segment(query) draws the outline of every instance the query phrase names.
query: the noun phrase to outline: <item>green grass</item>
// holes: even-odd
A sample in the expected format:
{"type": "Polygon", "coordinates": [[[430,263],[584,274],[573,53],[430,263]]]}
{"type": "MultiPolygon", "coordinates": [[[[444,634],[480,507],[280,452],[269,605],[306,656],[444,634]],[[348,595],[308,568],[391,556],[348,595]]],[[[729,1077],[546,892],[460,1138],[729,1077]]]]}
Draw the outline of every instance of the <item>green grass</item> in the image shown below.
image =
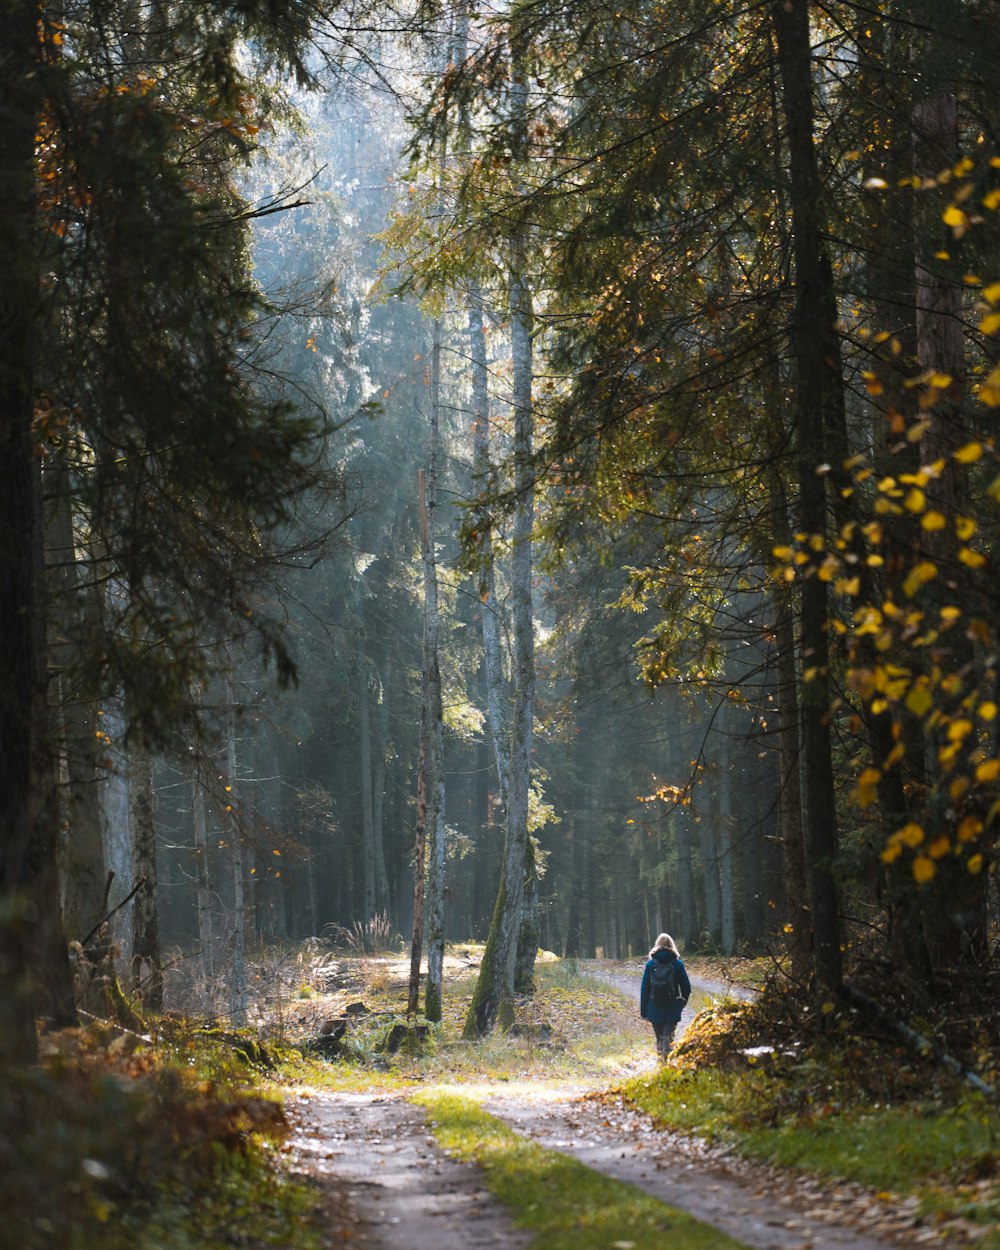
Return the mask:
{"type": "Polygon", "coordinates": [[[952,1103],[848,1104],[825,1100],[795,1087],[794,1073],[695,1071],[665,1070],[650,1078],[635,1079],[621,1088],[626,1097],[664,1126],[731,1143],[743,1155],[775,1165],[803,1170],[826,1178],[853,1180],[876,1192],[899,1197],[918,1196],[922,1216],[931,1219],[959,1217],[988,1230],[976,1240],[982,1250],[1000,1250],[1000,1131],[995,1105],[969,1094],[952,1103]]]}
{"type": "Polygon", "coordinates": [[[513,1213],[516,1223],[534,1234],[536,1244],[546,1250],[661,1250],[668,1244],[672,1250],[736,1250],[743,1244],[622,1182],[609,1178],[562,1154],[545,1149],[519,1136],[464,1096],[428,1091],[414,1095],[414,1100],[427,1109],[431,1126],[440,1145],[455,1157],[482,1166],[486,1185],[513,1213]]]}

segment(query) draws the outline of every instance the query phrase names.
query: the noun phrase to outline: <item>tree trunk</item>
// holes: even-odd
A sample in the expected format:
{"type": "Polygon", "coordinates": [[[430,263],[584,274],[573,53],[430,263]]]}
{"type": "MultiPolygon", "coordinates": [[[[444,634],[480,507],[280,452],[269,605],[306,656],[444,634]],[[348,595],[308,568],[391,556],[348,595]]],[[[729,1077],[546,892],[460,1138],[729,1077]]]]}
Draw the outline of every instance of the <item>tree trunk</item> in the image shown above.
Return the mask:
{"type": "Polygon", "coordinates": [[[207,799],[200,777],[195,775],[192,788],[192,819],[195,853],[196,898],[201,974],[204,986],[204,998],[206,1011],[212,1012],[214,968],[214,943],[207,817],[207,799]]]}
{"type": "Polygon", "coordinates": [[[700,944],[701,925],[698,912],[693,866],[691,817],[690,809],[675,807],[670,818],[677,847],[679,890],[682,899],[681,912],[681,931],[683,948],[687,951],[695,951],[700,944]]]}
{"type": "MultiPolygon", "coordinates": [[[[246,914],[244,890],[245,876],[245,864],[242,822],[234,812],[230,814],[231,861],[233,893],[233,948],[230,990],[230,1018],[235,1026],[242,1027],[247,1024],[248,1002],[248,991],[246,961],[246,914]]],[[[237,758],[236,709],[233,692],[230,685],[226,729],[226,772],[234,809],[242,805],[237,792],[237,758]]]]}
{"type": "Polygon", "coordinates": [[[130,751],[130,823],[133,841],[134,879],[143,883],[133,902],[132,986],[145,1005],[153,1011],[162,1009],[163,995],[158,900],[157,860],[151,759],[146,748],[133,745],[130,751]]]}
{"type": "Polygon", "coordinates": [[[107,868],[105,861],[97,754],[100,733],[93,705],[79,695],[74,678],[79,666],[78,648],[73,641],[80,615],[92,620],[94,613],[88,609],[94,594],[81,592],[73,525],[73,513],[68,474],[61,463],[45,471],[42,487],[46,494],[45,520],[48,597],[48,629],[47,646],[56,696],[51,701],[58,722],[52,732],[61,743],[65,767],[64,831],[59,848],[63,925],[69,939],[82,940],[102,918],[107,868]]]}
{"type": "Polygon", "coordinates": [[[415,832],[413,858],[413,916],[407,1008],[407,1014],[413,1016],[418,1012],[419,1003],[420,971],[423,945],[426,884],[427,776],[427,760],[429,733],[429,710],[426,697],[422,699],[418,752],[415,832]]]}
{"type": "Polygon", "coordinates": [[[38,644],[36,558],[41,549],[39,487],[33,453],[34,358],[38,308],[34,150],[42,97],[37,4],[11,0],[0,7],[0,46],[4,54],[0,85],[0,298],[0,650],[5,666],[0,695],[0,910],[0,1057],[18,1063],[31,1062],[36,1052],[35,1019],[39,986],[33,983],[31,952],[45,918],[37,909],[38,872],[50,870],[37,853],[38,812],[35,806],[33,769],[37,758],[38,644]]]}
{"type": "Polygon", "coordinates": [[[718,807],[716,798],[701,815],[697,825],[700,856],[702,862],[705,906],[704,927],[713,947],[721,944],[722,900],[719,877],[717,826],[718,807]]]}
{"type": "Polygon", "coordinates": [[[357,673],[357,688],[359,712],[359,753],[362,818],[362,912],[364,924],[368,924],[374,920],[377,911],[374,826],[372,750],[370,705],[369,668],[364,635],[364,621],[362,617],[358,638],[357,673]]]}
{"type": "Polygon", "coordinates": [[[372,772],[373,806],[372,830],[375,865],[376,909],[391,915],[392,903],[386,865],[384,831],[385,793],[389,747],[389,694],[392,670],[392,655],[387,651],[380,675],[374,742],[375,753],[372,772]]]}
{"type": "Polygon", "coordinates": [[[427,826],[430,841],[427,868],[427,930],[428,976],[425,994],[425,1016],[429,1021],[440,1022],[442,1011],[443,962],[445,939],[445,792],[443,714],[439,640],[440,622],[436,548],[440,440],[442,323],[438,318],[434,322],[431,358],[431,411],[428,472],[425,491],[421,499],[421,523],[424,581],[424,664],[425,698],[428,705],[428,731],[429,737],[427,797],[428,801],[427,826]]]}
{"type": "MultiPolygon", "coordinates": [[[[843,429],[843,387],[832,271],[823,243],[820,213],[821,189],[815,147],[809,0],[776,0],[772,10],[782,86],[785,133],[789,162],[789,190],[796,292],[792,347],[797,368],[796,397],[801,528],[808,534],[825,537],[827,528],[825,478],[817,471],[826,459],[829,438],[843,429]]],[[[821,991],[834,991],[842,979],[839,896],[835,867],[839,851],[830,724],[832,703],[829,664],[827,588],[812,565],[805,567],[801,590],[802,682],[802,737],[807,818],[806,834],[816,977],[821,991]]]]}
{"type": "MultiPolygon", "coordinates": [[[[511,581],[513,651],[509,773],[506,799],[503,877],[479,977],[464,1030],[467,1037],[489,1033],[498,1021],[506,1027],[512,1020],[512,995],[528,848],[528,814],[535,683],[532,596],[532,540],[534,481],[532,458],[533,415],[532,384],[533,301],[527,280],[526,227],[516,224],[511,237],[510,299],[513,376],[515,509],[512,534],[511,581]]],[[[512,37],[512,100],[519,131],[526,130],[527,78],[521,69],[520,44],[512,37]]]]}

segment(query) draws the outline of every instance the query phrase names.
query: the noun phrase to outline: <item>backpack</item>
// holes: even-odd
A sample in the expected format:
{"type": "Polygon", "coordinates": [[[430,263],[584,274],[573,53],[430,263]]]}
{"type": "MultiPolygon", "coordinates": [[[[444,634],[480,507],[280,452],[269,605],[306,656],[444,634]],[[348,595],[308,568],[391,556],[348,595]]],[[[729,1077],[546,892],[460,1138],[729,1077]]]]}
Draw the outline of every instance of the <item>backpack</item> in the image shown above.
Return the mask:
{"type": "Polygon", "coordinates": [[[658,1007],[664,1008],[673,1005],[681,996],[676,974],[676,960],[664,961],[654,960],[650,978],[652,1002],[658,1007]]]}

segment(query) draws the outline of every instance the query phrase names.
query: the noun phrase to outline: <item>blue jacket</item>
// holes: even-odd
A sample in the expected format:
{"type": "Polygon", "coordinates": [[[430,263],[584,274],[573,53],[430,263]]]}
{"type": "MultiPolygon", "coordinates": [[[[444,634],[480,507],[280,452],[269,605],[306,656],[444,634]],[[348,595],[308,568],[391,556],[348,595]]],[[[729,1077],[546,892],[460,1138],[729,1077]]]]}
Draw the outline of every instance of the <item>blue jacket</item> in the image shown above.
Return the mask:
{"type": "Polygon", "coordinates": [[[646,963],[642,980],[640,994],[640,1015],[654,1024],[677,1024],[691,992],[690,982],[681,960],[668,949],[664,948],[656,951],[646,963]],[[668,1007],[660,1007],[653,1002],[651,996],[651,972],[654,962],[667,962],[676,960],[676,978],[682,997],[668,1007]]]}

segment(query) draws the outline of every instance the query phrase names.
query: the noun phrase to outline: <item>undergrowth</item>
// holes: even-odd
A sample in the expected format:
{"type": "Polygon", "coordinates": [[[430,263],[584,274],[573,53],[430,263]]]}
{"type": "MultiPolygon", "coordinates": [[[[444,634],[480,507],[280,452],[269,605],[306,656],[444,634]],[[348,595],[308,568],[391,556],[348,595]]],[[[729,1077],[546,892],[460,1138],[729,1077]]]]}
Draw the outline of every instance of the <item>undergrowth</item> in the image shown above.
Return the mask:
{"type": "Polygon", "coordinates": [[[133,1049],[134,1038],[94,1026],[47,1037],[45,1058],[32,1069],[0,1070],[0,1245],[35,1250],[203,1250],[239,1245],[245,1249],[319,1250],[320,1238],[314,1219],[315,1195],[287,1175],[278,1149],[287,1129],[281,1105],[252,1091],[257,1075],[226,1046],[185,1025],[174,1025],[171,1036],[133,1049]]]}
{"type": "MultiPolygon", "coordinates": [[[[650,1038],[648,1027],[638,1018],[637,1005],[624,1003],[604,985],[581,973],[573,964],[551,959],[536,964],[537,994],[515,1002],[515,1029],[470,1042],[461,1038],[478,967],[456,967],[445,977],[442,1022],[430,1025],[421,1039],[408,1038],[396,1053],[386,1053],[385,1042],[390,1027],[405,1023],[406,984],[402,974],[368,990],[364,1000],[367,1011],[352,1018],[340,1055],[331,1060],[313,1059],[305,1053],[282,1061],[284,1078],[330,1089],[400,1088],[447,1079],[453,1083],[536,1081],[577,1081],[601,1084],[626,1076],[648,1061],[650,1038]]],[[[300,1033],[315,1026],[322,1013],[314,1001],[301,1011],[300,1033]]],[[[343,1010],[343,998],[329,998],[325,1007],[332,1016],[343,1010]]],[[[427,1022],[420,1016],[410,1024],[424,1027],[427,1022]]]]}

